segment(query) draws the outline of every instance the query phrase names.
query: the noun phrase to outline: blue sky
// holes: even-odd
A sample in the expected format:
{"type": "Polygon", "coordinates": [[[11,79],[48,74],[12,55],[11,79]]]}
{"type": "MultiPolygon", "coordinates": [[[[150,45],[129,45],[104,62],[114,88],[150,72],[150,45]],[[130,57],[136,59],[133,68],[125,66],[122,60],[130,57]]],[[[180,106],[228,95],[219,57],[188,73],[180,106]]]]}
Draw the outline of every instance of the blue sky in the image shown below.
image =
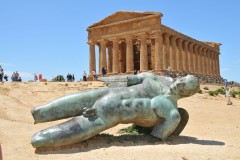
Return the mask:
{"type": "Polygon", "coordinates": [[[123,10],[128,11],[153,11],[163,13],[162,23],[173,29],[198,40],[218,42],[222,44],[221,48],[220,63],[221,76],[228,79],[240,82],[240,43],[240,19],[240,1],[236,0],[229,0],[227,1],[221,0],[152,0],[90,0],[86,1],[74,0],[1,0],[0,3],[0,64],[9,76],[14,71],[19,71],[24,81],[33,79],[33,73],[42,73],[44,78],[50,79],[52,77],[60,74],[65,76],[69,73],[74,74],[77,80],[81,78],[84,70],[89,71],[89,47],[87,43],[87,33],[86,28],[94,23],[99,21],[117,11],[123,10]]]}

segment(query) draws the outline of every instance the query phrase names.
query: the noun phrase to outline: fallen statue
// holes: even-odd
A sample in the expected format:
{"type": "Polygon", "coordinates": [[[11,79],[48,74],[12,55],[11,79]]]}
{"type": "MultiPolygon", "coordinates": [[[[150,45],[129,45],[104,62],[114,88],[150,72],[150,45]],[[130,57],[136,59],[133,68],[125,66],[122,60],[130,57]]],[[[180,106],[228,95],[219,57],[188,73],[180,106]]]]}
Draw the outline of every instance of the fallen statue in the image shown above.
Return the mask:
{"type": "Polygon", "coordinates": [[[59,146],[77,143],[88,139],[98,134],[103,131],[115,126],[121,123],[125,124],[132,123],[142,127],[152,127],[151,135],[159,138],[164,141],[171,134],[179,135],[186,125],[188,118],[187,112],[183,109],[179,110],[177,106],[177,101],[178,99],[190,96],[198,92],[200,86],[197,78],[191,75],[179,78],[174,81],[173,79],[168,77],[166,78],[147,72],[136,75],[127,76],[127,87],[106,88],[98,89],[93,89],[67,95],[52,102],[46,105],[33,108],[32,110],[32,114],[36,123],[46,122],[65,118],[74,117],[72,119],[60,124],[45,129],[34,134],[32,138],[32,146],[35,147],[59,146]]]}

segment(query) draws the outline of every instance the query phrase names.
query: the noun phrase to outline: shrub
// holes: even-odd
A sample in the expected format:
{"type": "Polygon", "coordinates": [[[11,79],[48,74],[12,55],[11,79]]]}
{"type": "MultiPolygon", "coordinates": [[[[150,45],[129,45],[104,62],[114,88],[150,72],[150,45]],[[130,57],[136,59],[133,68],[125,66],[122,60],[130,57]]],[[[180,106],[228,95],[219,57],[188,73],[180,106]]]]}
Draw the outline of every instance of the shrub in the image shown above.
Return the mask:
{"type": "Polygon", "coordinates": [[[146,134],[144,135],[149,134],[150,134],[153,128],[154,127],[144,127],[138,126],[134,124],[126,128],[121,129],[119,132],[122,133],[127,133],[133,135],[139,135],[146,134]]]}
{"type": "Polygon", "coordinates": [[[207,87],[202,88],[205,90],[209,90],[209,88],[207,87]]]}
{"type": "Polygon", "coordinates": [[[60,75],[56,76],[56,77],[52,79],[52,82],[65,82],[65,80],[63,76],[61,75],[60,75]]]}
{"type": "Polygon", "coordinates": [[[223,87],[221,88],[220,88],[216,91],[219,91],[217,92],[223,95],[227,94],[226,93],[226,91],[223,87]]]}
{"type": "Polygon", "coordinates": [[[202,90],[201,89],[197,92],[200,94],[202,94],[202,90]]]}
{"type": "Polygon", "coordinates": [[[219,94],[218,90],[213,91],[214,93],[214,95],[218,95],[219,94]]]}
{"type": "Polygon", "coordinates": [[[210,91],[208,92],[210,96],[214,96],[214,91],[210,91]]]}
{"type": "Polygon", "coordinates": [[[139,134],[137,129],[136,126],[137,125],[133,125],[131,126],[130,126],[126,128],[121,129],[120,132],[121,133],[128,133],[134,135],[138,135],[139,134]]]}
{"type": "Polygon", "coordinates": [[[210,91],[208,92],[210,96],[214,96],[219,94],[217,90],[213,91],[210,91]]]}
{"type": "Polygon", "coordinates": [[[232,97],[235,98],[237,97],[235,96],[239,93],[238,92],[234,90],[233,92],[232,90],[232,97]]]}

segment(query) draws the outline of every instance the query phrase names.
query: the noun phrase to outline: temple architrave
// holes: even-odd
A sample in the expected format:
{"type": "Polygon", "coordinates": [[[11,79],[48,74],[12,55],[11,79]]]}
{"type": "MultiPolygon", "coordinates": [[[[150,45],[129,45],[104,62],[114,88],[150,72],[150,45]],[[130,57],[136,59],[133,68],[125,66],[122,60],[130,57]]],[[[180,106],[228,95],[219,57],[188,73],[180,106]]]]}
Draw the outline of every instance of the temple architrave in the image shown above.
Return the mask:
{"type": "Polygon", "coordinates": [[[152,71],[157,74],[163,74],[166,69],[170,66],[171,70],[175,73],[180,73],[197,75],[201,79],[213,79],[216,83],[220,77],[220,68],[219,63],[220,47],[220,43],[201,41],[195,39],[174,30],[166,26],[161,24],[161,18],[164,14],[157,12],[137,12],[119,11],[90,26],[87,28],[88,34],[88,42],[90,49],[89,75],[92,75],[92,70],[94,70],[101,74],[101,68],[105,66],[108,75],[127,74],[133,74],[134,70],[147,71],[152,71]],[[99,52],[96,53],[95,48],[98,45],[99,52]],[[96,66],[96,59],[99,59],[98,66],[96,66]]]}

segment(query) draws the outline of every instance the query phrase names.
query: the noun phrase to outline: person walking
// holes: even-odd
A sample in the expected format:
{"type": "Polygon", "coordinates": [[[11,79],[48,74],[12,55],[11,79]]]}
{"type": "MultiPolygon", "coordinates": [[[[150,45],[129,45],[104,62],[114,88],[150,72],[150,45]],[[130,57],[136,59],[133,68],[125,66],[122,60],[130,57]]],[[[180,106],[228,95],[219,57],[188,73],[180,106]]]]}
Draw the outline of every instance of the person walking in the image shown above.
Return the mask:
{"type": "Polygon", "coordinates": [[[4,73],[2,66],[0,64],[0,82],[2,82],[3,81],[4,73]]]}
{"type": "Polygon", "coordinates": [[[83,77],[83,81],[87,81],[87,75],[85,71],[84,70],[83,77]]]}
{"type": "Polygon", "coordinates": [[[226,78],[224,84],[226,90],[228,87],[228,80],[226,78]]]}
{"type": "Polygon", "coordinates": [[[38,74],[34,73],[34,81],[36,82],[38,79],[37,75],[38,74]]]}
{"type": "Polygon", "coordinates": [[[228,99],[227,105],[232,105],[232,102],[230,98],[232,94],[231,90],[229,90],[231,89],[227,87],[226,89],[226,93],[227,101],[228,99]]]}
{"type": "Polygon", "coordinates": [[[4,76],[5,81],[8,81],[8,75],[6,73],[4,76]]]}

